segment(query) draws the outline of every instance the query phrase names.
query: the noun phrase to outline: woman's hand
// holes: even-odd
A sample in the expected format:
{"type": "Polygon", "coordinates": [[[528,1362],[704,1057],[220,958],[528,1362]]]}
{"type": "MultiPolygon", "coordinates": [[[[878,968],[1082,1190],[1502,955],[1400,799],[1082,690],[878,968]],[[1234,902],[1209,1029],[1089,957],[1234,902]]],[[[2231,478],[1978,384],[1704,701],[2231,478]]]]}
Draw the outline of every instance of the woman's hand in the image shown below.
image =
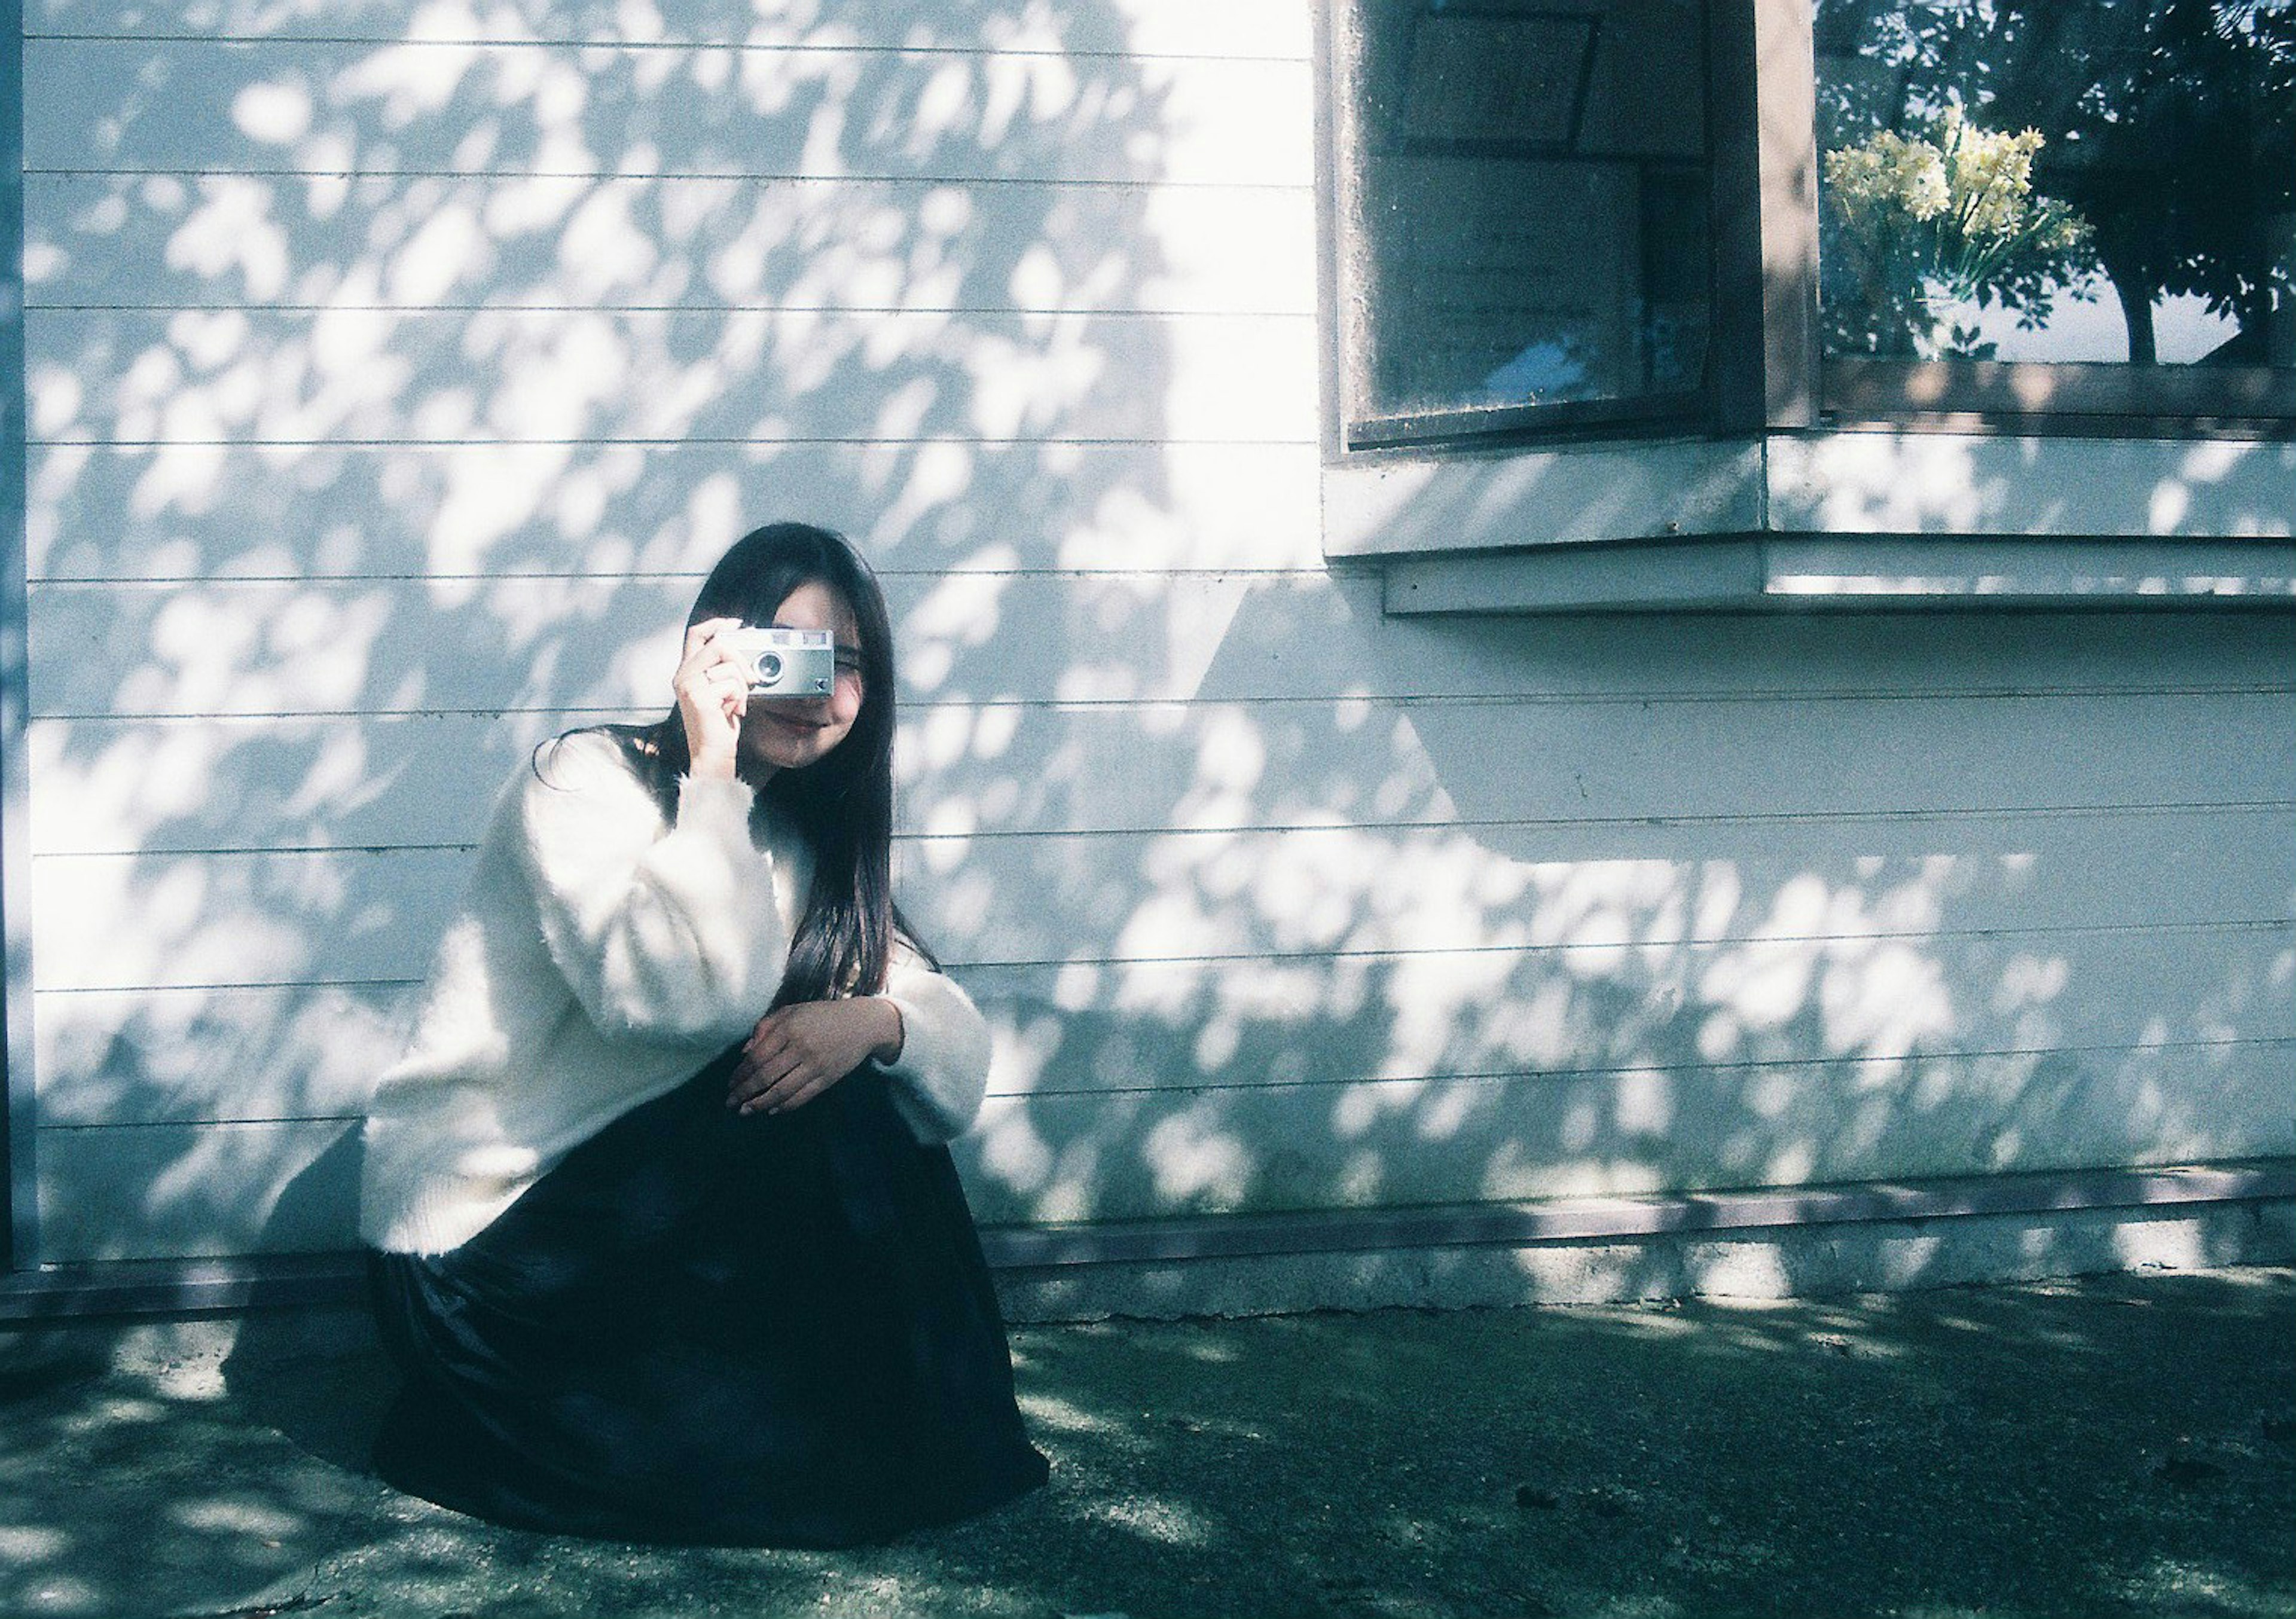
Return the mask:
{"type": "Polygon", "coordinates": [[[739,627],[740,620],[723,617],[697,622],[685,632],[682,660],[672,681],[688,744],[690,775],[732,779],[735,773],[742,723],[746,712],[749,687],[743,663],[719,639],[725,632],[739,627]]]}
{"type": "Polygon", "coordinates": [[[759,1020],[746,1043],[728,1091],[728,1105],[743,1114],[783,1112],[803,1105],[873,1058],[885,1063],[898,1059],[905,1039],[899,1011],[892,1002],[874,995],[848,999],[799,1002],[778,1009],[759,1020]]]}

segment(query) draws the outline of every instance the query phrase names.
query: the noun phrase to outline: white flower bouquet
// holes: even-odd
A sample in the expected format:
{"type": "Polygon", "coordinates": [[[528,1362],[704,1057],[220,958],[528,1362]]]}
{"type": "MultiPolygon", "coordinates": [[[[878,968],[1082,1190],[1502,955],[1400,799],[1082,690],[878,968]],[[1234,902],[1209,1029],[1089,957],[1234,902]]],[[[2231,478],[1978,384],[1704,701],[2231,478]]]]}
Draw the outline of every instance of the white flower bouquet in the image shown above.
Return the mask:
{"type": "Polygon", "coordinates": [[[1972,325],[1940,330],[1935,310],[1950,304],[2001,305],[2017,310],[2021,325],[2045,323],[2055,291],[2087,281],[2092,266],[2090,228],[2076,211],[2057,199],[2033,194],[2032,165],[2046,140],[2033,128],[2013,134],[1980,129],[1955,105],[1925,134],[1908,136],[1887,129],[1825,153],[1822,173],[1836,229],[1831,245],[1846,252],[1866,316],[1863,336],[1875,353],[1989,358],[1993,348],[1972,325]]]}

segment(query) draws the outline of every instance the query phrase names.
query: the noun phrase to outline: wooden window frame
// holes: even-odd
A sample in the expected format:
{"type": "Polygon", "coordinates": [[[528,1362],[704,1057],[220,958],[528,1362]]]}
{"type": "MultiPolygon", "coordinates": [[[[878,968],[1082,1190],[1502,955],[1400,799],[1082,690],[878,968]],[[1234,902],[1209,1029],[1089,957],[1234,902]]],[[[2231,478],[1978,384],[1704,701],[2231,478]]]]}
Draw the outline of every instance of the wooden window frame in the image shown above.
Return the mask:
{"type": "MultiPolygon", "coordinates": [[[[1323,12],[1319,27],[1326,123],[1319,145],[1329,173],[1320,190],[1325,215],[1325,290],[1328,307],[1339,313],[1331,323],[1330,422],[1326,450],[1340,454],[1444,447],[1476,448],[1513,443],[1694,434],[1705,431],[1715,418],[1714,363],[1710,360],[1707,388],[1621,397],[1532,405],[1476,405],[1382,414],[1357,409],[1368,344],[1362,333],[1373,314],[1348,294],[1349,220],[1359,215],[1352,205],[1360,176],[1353,160],[1361,143],[1343,37],[1354,24],[1354,0],[1342,0],[1323,12]]],[[[1710,85],[1707,139],[1709,233],[1724,220],[1711,87],[1724,29],[1716,21],[1742,10],[1746,0],[1707,0],[1706,71],[1710,85]]],[[[1723,278],[1715,276],[1710,290],[1710,356],[1718,338],[1723,278]]]]}

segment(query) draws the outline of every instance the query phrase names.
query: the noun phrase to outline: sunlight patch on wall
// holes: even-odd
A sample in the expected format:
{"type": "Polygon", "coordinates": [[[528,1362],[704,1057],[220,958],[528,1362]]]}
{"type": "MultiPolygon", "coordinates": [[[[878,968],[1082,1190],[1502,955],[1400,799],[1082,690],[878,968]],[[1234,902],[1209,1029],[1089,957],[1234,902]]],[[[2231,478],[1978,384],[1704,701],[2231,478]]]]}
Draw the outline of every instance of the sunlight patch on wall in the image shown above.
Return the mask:
{"type": "Polygon", "coordinates": [[[1221,1128],[1215,1112],[1201,1105],[1166,1117],[1152,1127],[1141,1146],[1142,1157],[1154,1175],[1158,1195],[1170,1204],[1236,1207],[1247,1202],[1253,1178],[1252,1153],[1244,1144],[1221,1128]]]}

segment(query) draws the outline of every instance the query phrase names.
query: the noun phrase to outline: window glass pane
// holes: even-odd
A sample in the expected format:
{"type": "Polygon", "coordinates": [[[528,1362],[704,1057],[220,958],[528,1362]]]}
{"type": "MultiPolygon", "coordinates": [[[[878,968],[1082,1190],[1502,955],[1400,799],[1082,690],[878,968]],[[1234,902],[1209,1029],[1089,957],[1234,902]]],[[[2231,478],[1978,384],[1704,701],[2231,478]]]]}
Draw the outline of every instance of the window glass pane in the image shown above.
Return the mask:
{"type": "Polygon", "coordinates": [[[1702,386],[1709,320],[1703,0],[1562,0],[1537,4],[1433,0],[1357,0],[1342,31],[1352,100],[1345,121],[1342,233],[1350,416],[1358,421],[1430,413],[1687,395],[1702,386]]]}
{"type": "Polygon", "coordinates": [[[2296,367],[2296,0],[1816,0],[1823,336],[1827,353],[1894,357],[2296,367]]]}

